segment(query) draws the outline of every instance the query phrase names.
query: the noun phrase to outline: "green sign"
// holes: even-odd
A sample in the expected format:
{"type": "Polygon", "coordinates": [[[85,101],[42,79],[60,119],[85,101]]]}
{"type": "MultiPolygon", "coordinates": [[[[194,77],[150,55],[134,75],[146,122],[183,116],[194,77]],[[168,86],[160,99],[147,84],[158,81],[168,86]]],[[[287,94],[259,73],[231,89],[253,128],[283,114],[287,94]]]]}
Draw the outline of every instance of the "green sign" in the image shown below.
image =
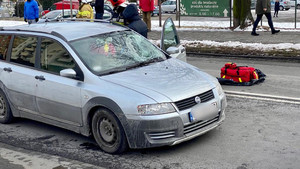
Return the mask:
{"type": "Polygon", "coordinates": [[[180,0],[180,7],[181,15],[184,16],[198,16],[217,17],[229,17],[230,5],[230,1],[228,0],[180,0]]]}

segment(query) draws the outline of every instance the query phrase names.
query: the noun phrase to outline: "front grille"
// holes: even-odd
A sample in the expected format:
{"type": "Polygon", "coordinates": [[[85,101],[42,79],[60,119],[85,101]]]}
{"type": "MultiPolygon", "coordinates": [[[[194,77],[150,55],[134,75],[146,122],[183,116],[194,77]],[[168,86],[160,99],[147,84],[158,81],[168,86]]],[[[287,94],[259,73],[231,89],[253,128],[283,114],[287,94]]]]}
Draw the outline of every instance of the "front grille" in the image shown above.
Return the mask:
{"type": "Polygon", "coordinates": [[[195,101],[195,97],[198,96],[199,96],[201,100],[201,104],[202,103],[206,102],[214,98],[214,95],[212,90],[210,90],[208,91],[203,93],[199,95],[194,96],[186,99],[175,102],[175,104],[179,110],[179,111],[187,109],[192,107],[197,104],[195,101]]]}
{"type": "Polygon", "coordinates": [[[157,140],[166,139],[170,138],[175,137],[175,131],[170,131],[166,132],[162,132],[150,133],[148,134],[152,140],[157,140]]]}
{"type": "Polygon", "coordinates": [[[200,121],[196,123],[191,124],[184,126],[184,134],[188,134],[201,129],[209,125],[218,121],[219,119],[219,115],[214,118],[210,120],[202,121],[200,121]]]}

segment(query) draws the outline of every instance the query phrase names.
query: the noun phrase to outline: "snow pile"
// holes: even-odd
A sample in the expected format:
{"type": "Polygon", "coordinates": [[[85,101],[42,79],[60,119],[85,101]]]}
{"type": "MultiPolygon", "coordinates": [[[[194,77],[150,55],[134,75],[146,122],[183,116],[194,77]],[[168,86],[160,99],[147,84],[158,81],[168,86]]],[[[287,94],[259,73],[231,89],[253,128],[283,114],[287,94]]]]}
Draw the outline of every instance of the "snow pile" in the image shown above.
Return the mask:
{"type": "Polygon", "coordinates": [[[240,48],[246,48],[250,50],[270,51],[273,50],[286,50],[286,51],[294,49],[295,50],[300,50],[300,44],[286,43],[280,43],[280,45],[276,44],[271,44],[253,43],[244,43],[236,41],[220,42],[206,40],[200,41],[195,41],[181,40],[181,43],[185,46],[193,47],[204,46],[221,47],[240,48]]]}

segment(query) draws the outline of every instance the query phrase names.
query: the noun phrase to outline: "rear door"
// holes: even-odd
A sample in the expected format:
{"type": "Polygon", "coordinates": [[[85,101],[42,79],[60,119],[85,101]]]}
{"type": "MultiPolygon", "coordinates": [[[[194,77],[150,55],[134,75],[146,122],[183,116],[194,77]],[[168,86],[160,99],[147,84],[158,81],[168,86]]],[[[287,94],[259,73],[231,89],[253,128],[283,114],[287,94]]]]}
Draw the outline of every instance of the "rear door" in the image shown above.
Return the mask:
{"type": "Polygon", "coordinates": [[[38,38],[34,36],[22,35],[15,35],[12,46],[12,49],[10,59],[10,64],[5,67],[7,71],[10,75],[10,81],[8,86],[7,84],[8,93],[9,97],[12,102],[18,109],[28,113],[37,113],[35,98],[36,90],[36,81],[35,76],[39,71],[34,67],[36,58],[37,50],[38,38]]]}
{"type": "Polygon", "coordinates": [[[185,62],[186,62],[186,51],[184,47],[180,44],[180,40],[175,26],[173,21],[170,17],[166,19],[163,26],[161,38],[161,43],[160,45],[161,49],[168,53],[171,57],[179,59],[185,62]]]}

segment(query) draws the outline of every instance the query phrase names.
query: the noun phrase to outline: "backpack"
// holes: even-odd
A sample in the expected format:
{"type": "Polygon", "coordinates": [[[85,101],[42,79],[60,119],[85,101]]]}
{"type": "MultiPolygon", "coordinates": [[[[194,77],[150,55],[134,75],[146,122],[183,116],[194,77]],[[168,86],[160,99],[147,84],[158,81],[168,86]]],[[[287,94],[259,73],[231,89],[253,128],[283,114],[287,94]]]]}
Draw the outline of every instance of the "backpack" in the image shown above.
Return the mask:
{"type": "Polygon", "coordinates": [[[221,72],[220,74],[221,78],[218,78],[220,84],[231,85],[241,85],[250,86],[254,84],[259,83],[264,81],[266,75],[258,69],[252,68],[254,67],[242,66],[238,66],[236,65],[238,64],[229,62],[224,65],[225,66],[221,68],[221,72]]]}

